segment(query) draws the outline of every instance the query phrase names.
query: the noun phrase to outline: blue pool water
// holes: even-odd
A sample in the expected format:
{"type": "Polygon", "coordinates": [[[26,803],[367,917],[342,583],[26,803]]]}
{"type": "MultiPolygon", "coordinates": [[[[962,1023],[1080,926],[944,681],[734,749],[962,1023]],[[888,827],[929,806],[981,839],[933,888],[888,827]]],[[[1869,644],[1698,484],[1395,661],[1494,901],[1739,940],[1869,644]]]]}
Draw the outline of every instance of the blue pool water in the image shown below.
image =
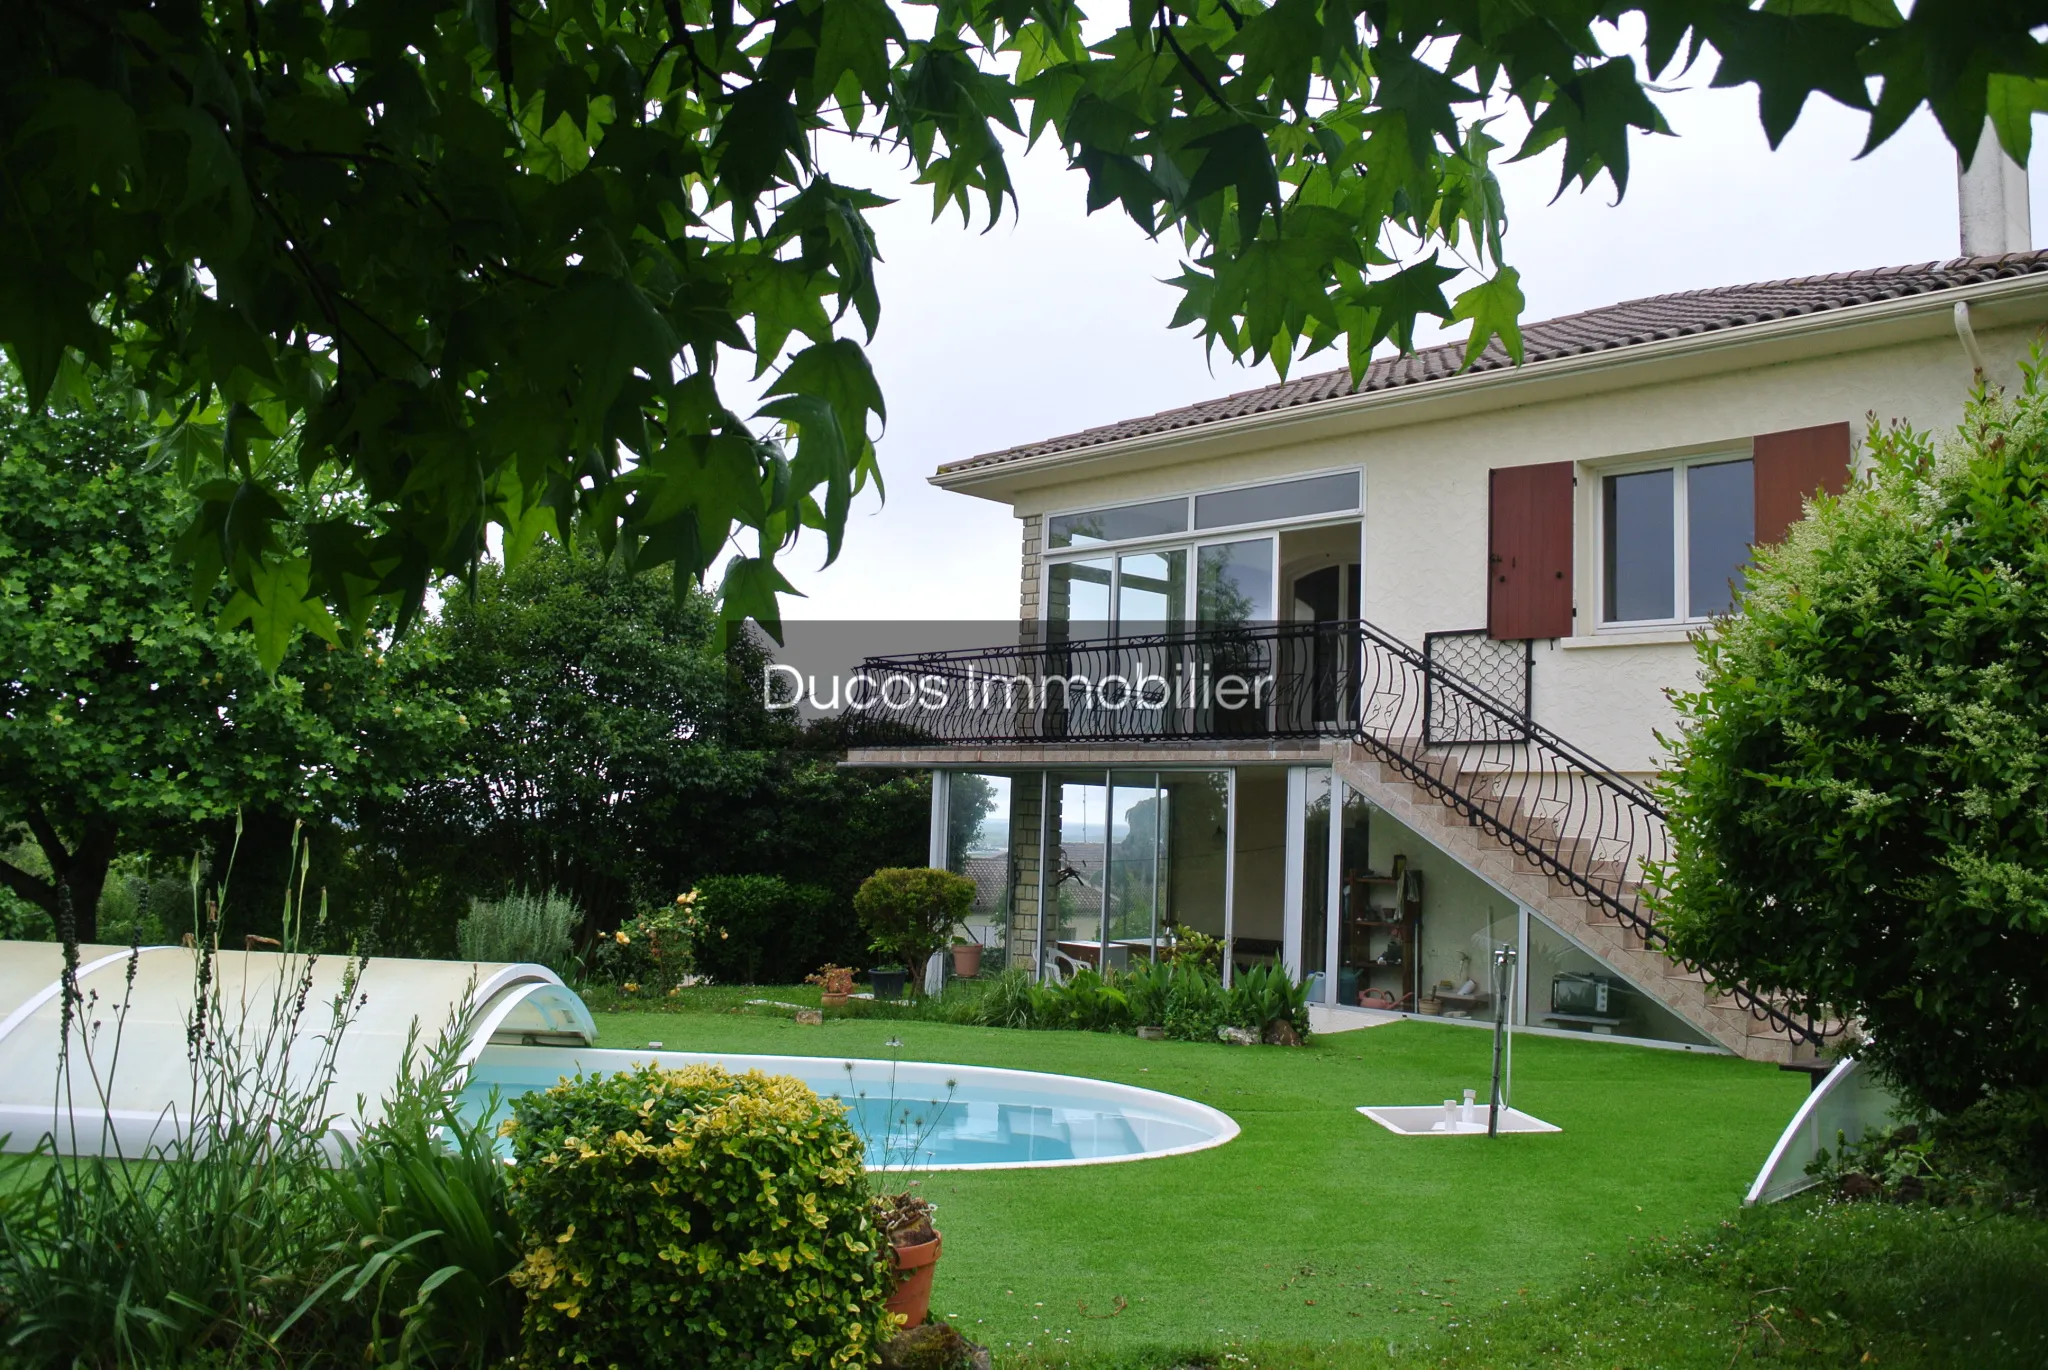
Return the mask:
{"type": "Polygon", "coordinates": [[[577,1048],[488,1047],[476,1063],[462,1097],[471,1111],[480,1113],[494,1088],[502,1101],[577,1074],[608,1072],[653,1059],[671,1067],[715,1061],[729,1068],[797,1076],[821,1096],[839,1098],[866,1144],[868,1165],[893,1169],[1000,1167],[1099,1163],[1178,1153],[1223,1143],[1236,1135],[1237,1125],[1224,1114],[1186,1099],[1118,1084],[1042,1073],[920,1063],[802,1057],[720,1056],[675,1052],[628,1052],[577,1048]]]}

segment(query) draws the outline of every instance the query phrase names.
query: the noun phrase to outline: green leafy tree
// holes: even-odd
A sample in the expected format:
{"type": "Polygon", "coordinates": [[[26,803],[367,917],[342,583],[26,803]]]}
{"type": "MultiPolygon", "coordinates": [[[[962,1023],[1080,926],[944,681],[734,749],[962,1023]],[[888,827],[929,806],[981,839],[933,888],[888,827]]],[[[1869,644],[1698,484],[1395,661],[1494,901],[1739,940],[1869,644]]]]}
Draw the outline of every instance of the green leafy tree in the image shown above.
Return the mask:
{"type": "Polygon", "coordinates": [[[679,872],[665,854],[701,841],[698,820],[758,786],[765,770],[739,678],[718,645],[716,612],[703,594],[672,595],[665,572],[636,577],[588,543],[569,550],[544,548],[509,571],[495,563],[481,565],[469,591],[452,593],[423,635],[434,650],[423,681],[461,701],[474,722],[459,770],[416,784],[401,801],[366,815],[367,832],[398,849],[398,869],[472,875],[469,892],[495,898],[507,883],[562,891],[602,927],[614,926],[647,901],[673,898],[679,872]]]}
{"type": "Polygon", "coordinates": [[[1764,552],[1749,572],[1741,609],[1701,638],[1702,687],[1678,701],[1683,721],[1665,787],[1675,850],[1656,903],[1676,951],[1725,979],[1783,995],[1806,1012],[1859,1019],[1870,1038],[1861,1051],[1918,1102],[1953,1113],[1993,1093],[2024,1098],[2048,1122],[2048,522],[2048,403],[2038,352],[2016,395],[1977,394],[1959,431],[1939,448],[1923,433],[1872,426],[1864,447],[1872,472],[1839,500],[1820,498],[1781,548],[1764,552]]]}
{"type": "Polygon", "coordinates": [[[768,754],[761,785],[731,812],[717,849],[702,852],[698,869],[719,873],[768,872],[831,890],[841,905],[849,907],[854,893],[879,864],[920,862],[928,857],[931,814],[931,787],[928,773],[842,767],[844,749],[835,726],[821,723],[805,727],[768,754]]]}
{"type": "Polygon", "coordinates": [[[676,586],[704,576],[740,529],[754,538],[724,573],[724,613],[778,627],[779,555],[807,528],[836,556],[853,494],[877,476],[874,439],[886,408],[861,346],[879,324],[872,193],[830,175],[822,146],[864,142],[907,158],[939,207],[996,216],[1013,196],[1006,136],[1052,140],[1087,181],[1090,210],[1117,205],[1148,232],[1186,244],[1176,322],[1235,357],[1275,361],[1339,346],[1356,372],[1382,340],[1408,346],[1419,318],[1471,321],[1470,356],[1494,338],[1518,358],[1519,277],[1504,259],[1492,116],[1511,104],[1527,116],[1515,157],[1561,148],[1563,183],[1627,185],[1630,134],[1669,130],[1643,77],[1718,55],[1714,84],[1757,87],[1763,128],[1775,145],[1816,91],[1868,114],[1872,146],[1926,105],[1958,148],[1973,154],[1986,116],[2023,162],[2048,69],[2033,6],[1987,0],[1896,8],[1894,0],[1521,0],[1156,0],[1092,20],[1070,0],[948,0],[916,8],[875,0],[412,0],[75,1],[0,8],[0,338],[38,401],[85,366],[122,361],[168,419],[162,443],[200,492],[187,550],[202,584],[224,573],[252,601],[266,665],[296,625],[321,626],[328,606],[356,625],[384,598],[409,622],[442,572],[468,575],[496,522],[509,557],[583,527],[634,567],[674,565],[676,586]],[[361,500],[291,538],[286,487],[338,472],[361,500]],[[732,410],[719,387],[725,354],[748,354],[769,399],[750,416],[732,410]],[[302,420],[295,464],[267,466],[266,449],[302,420]],[[1622,20],[1641,21],[1640,52],[1605,50],[1622,20]],[[1454,300],[1443,292],[1464,266],[1478,279],[1454,300]]]}
{"type": "MultiPolygon", "coordinates": [[[[449,923],[470,896],[496,898],[510,884],[562,890],[574,898],[597,928],[609,929],[710,875],[770,873],[832,889],[843,907],[879,857],[916,857],[929,839],[929,785],[891,774],[842,771],[830,732],[801,732],[761,706],[761,649],[745,638],[723,643],[712,597],[691,587],[675,595],[666,568],[638,576],[588,542],[544,548],[512,567],[483,563],[469,592],[451,593],[425,631],[424,685],[461,701],[473,723],[455,767],[411,787],[400,800],[362,805],[356,830],[364,866],[430,893],[408,916],[412,922],[449,923]]],[[[413,929],[422,948],[446,939],[436,925],[413,929]]]]}
{"type": "Polygon", "coordinates": [[[274,677],[260,664],[251,637],[230,626],[238,605],[219,590],[192,604],[191,581],[169,552],[193,505],[180,482],[133,460],[144,433],[111,391],[93,408],[58,416],[28,413],[18,389],[0,375],[0,831],[27,831],[40,861],[0,851],[0,886],[57,920],[67,901],[79,938],[91,941],[110,866],[118,855],[158,848],[191,854],[190,842],[245,809],[310,816],[366,793],[396,794],[463,724],[456,708],[400,683],[376,643],[341,646],[303,638],[274,677]]]}

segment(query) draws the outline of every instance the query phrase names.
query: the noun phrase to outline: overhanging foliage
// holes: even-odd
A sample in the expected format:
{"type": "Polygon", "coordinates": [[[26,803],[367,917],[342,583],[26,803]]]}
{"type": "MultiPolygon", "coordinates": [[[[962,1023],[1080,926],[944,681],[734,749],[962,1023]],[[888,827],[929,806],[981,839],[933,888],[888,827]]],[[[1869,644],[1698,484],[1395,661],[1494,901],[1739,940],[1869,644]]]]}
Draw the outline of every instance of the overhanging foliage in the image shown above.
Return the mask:
{"type": "Polygon", "coordinates": [[[1496,336],[1516,355],[1522,293],[1502,254],[1503,215],[1485,112],[1517,104],[1530,121],[1516,157],[1562,147],[1563,183],[1627,185],[1629,133],[1667,131],[1635,58],[1657,73],[1717,51],[1717,85],[1756,85],[1766,134],[1782,139],[1813,91],[1869,112],[1873,146],[1928,104],[1956,145],[1973,152],[1986,112],[2022,160],[2047,71],[2028,4],[1920,3],[1903,19],[1891,0],[1332,0],[1155,0],[1094,22],[1065,0],[437,0],[77,0],[0,9],[0,337],[38,402],[88,364],[122,363],[156,400],[163,441],[203,499],[183,548],[204,584],[225,573],[253,605],[267,664],[296,625],[362,624],[380,598],[411,619],[439,573],[468,574],[495,522],[513,560],[538,539],[584,529],[640,566],[675,564],[677,585],[704,576],[743,529],[755,540],[724,572],[724,613],[778,629],[779,555],[807,528],[836,556],[853,495],[873,479],[884,402],[861,346],[879,324],[871,194],[825,173],[822,139],[872,140],[907,157],[939,205],[996,215],[1012,193],[1003,134],[1054,139],[1089,182],[1089,200],[1187,244],[1177,322],[1238,358],[1275,360],[1342,345],[1355,371],[1386,338],[1407,346],[1419,318],[1471,321],[1474,351],[1496,336]],[[283,492],[326,467],[343,473],[363,504],[288,537],[283,492]],[[739,352],[773,380],[757,413],[735,413],[719,388],[720,356],[739,352]],[[1641,53],[1609,54],[1600,41],[1621,20],[1641,21],[1641,53]],[[1449,253],[1481,278],[1453,301],[1449,253]]]}

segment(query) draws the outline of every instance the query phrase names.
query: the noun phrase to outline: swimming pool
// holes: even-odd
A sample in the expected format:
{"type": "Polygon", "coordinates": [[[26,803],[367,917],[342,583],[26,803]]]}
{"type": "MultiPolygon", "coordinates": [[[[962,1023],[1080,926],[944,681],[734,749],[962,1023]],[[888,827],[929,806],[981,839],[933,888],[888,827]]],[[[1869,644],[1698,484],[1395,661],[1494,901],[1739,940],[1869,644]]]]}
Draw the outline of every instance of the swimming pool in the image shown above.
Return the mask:
{"type": "Polygon", "coordinates": [[[1221,1111],[1172,1095],[1116,1083],[1038,1072],[908,1061],[490,1045],[477,1056],[463,1094],[465,1106],[479,1112],[495,1087],[501,1099],[552,1086],[566,1075],[620,1071],[648,1061],[672,1068],[701,1063],[796,1077],[823,1097],[837,1097],[848,1105],[851,1122],[867,1142],[869,1166],[918,1169],[982,1169],[1069,1166],[1145,1159],[1186,1153],[1224,1144],[1238,1135],[1238,1124],[1221,1111]]]}

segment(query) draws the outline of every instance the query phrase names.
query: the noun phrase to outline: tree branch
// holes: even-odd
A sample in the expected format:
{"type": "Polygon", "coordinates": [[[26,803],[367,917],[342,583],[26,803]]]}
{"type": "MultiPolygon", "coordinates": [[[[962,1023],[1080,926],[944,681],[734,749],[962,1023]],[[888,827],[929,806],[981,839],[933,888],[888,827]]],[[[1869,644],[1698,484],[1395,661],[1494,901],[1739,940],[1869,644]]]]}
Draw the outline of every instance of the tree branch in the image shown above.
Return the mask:
{"type": "Polygon", "coordinates": [[[0,859],[0,884],[21,898],[37,906],[54,917],[57,905],[57,891],[55,885],[23,870],[4,859],[0,859]]]}
{"type": "MultiPolygon", "coordinates": [[[[72,861],[72,855],[40,804],[34,804],[23,817],[42,850],[55,878],[61,882],[72,861]]],[[[52,898],[54,899],[54,884],[52,884],[52,898]]]]}
{"type": "Polygon", "coordinates": [[[1156,9],[1157,32],[1174,53],[1178,63],[1219,108],[1227,112],[1235,113],[1234,108],[1220,91],[1196,65],[1173,31],[1165,4],[1161,2],[1156,9]]]}

